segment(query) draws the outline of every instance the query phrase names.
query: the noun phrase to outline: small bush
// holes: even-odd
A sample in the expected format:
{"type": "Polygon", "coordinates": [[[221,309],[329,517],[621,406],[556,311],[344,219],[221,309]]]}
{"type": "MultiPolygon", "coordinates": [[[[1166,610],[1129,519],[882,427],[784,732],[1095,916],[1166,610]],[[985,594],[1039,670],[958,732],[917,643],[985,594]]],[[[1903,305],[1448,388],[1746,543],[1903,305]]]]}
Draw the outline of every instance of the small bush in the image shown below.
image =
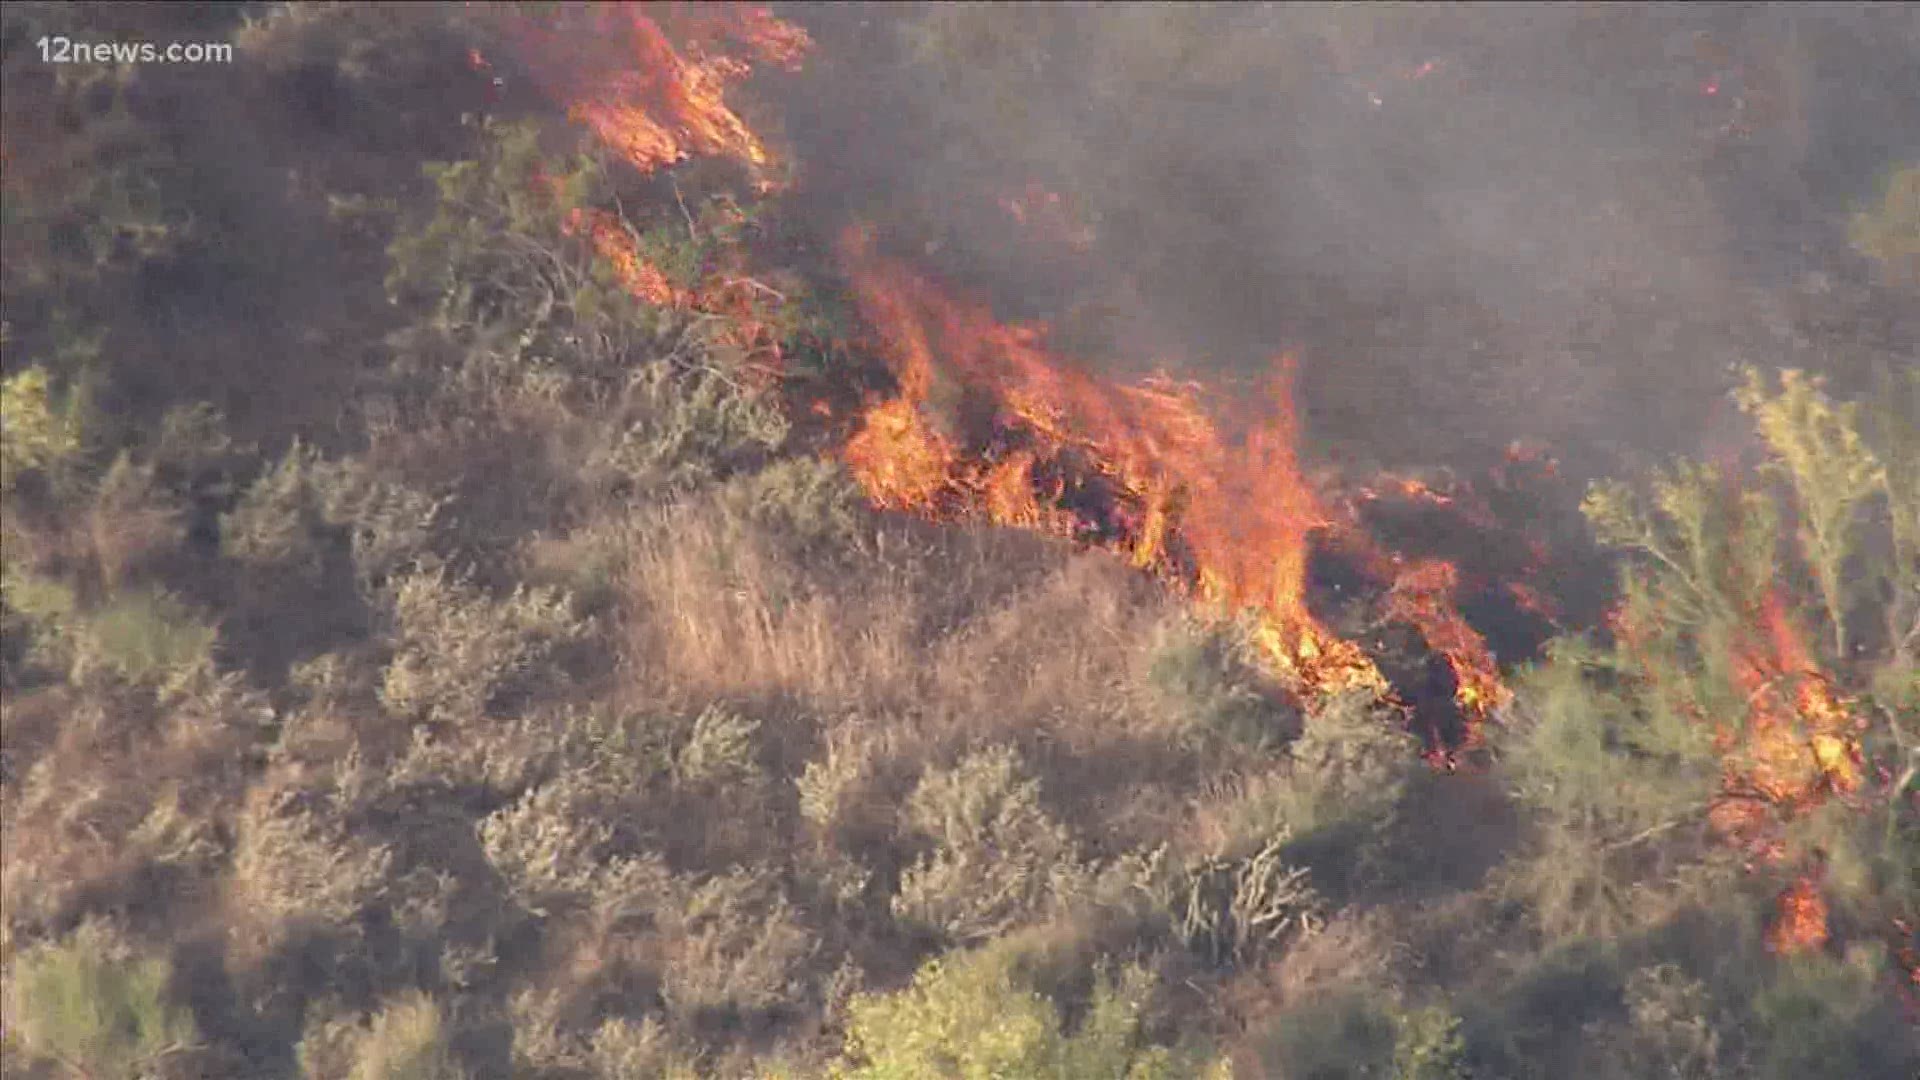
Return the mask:
{"type": "Polygon", "coordinates": [[[1018,756],[1008,747],[974,753],[951,768],[933,770],[924,776],[909,799],[906,815],[909,826],[933,840],[936,848],[904,874],[893,908],[898,915],[932,926],[955,941],[968,941],[994,935],[1039,911],[1082,872],[1068,831],[1050,817],[1039,801],[1039,782],[1025,777],[1018,756]]]}
{"type": "Polygon", "coordinates": [[[1909,165],[1895,172],[1888,178],[1881,206],[1857,213],[1851,222],[1851,239],[1857,250],[1878,262],[1888,281],[1896,285],[1920,289],[1920,165],[1909,165]]]}
{"type": "Polygon", "coordinates": [[[1754,1075],[1771,1080],[1817,1076],[1888,1077],[1909,1076],[1920,1062],[1920,1045],[1911,1026],[1902,1021],[1878,980],[1885,967],[1885,957],[1873,947],[1855,946],[1844,959],[1816,954],[1786,959],[1753,1001],[1754,1075]]]}
{"type": "Polygon", "coordinates": [[[851,1006],[844,1060],[829,1072],[838,1080],[908,1080],[936,1076],[1045,1080],[1062,1077],[1146,1079],[1200,1075],[1225,1076],[1223,1063],[1204,1070],[1199,1060],[1184,1060],[1165,1048],[1147,1046],[1139,1022],[1149,987],[1144,973],[1131,969],[1118,980],[1099,979],[1090,1011],[1076,1030],[1068,1032],[1054,1003],[1036,992],[1018,970],[1018,954],[1010,948],[991,946],[931,961],[917,972],[911,987],[890,995],[857,995],[851,1006]]]}
{"type": "Polygon", "coordinates": [[[1351,1077],[1391,1076],[1399,1033],[1392,1010],[1370,993],[1354,990],[1324,996],[1286,1010],[1267,1022],[1257,1038],[1259,1059],[1270,1074],[1294,1080],[1346,1080],[1351,1077]]]}
{"type": "Polygon", "coordinates": [[[1249,962],[1286,940],[1318,926],[1320,901],[1308,883],[1308,871],[1286,865],[1280,857],[1287,840],[1284,834],[1273,838],[1262,849],[1245,858],[1209,860],[1188,869],[1168,900],[1176,932],[1189,947],[1202,952],[1213,965],[1249,962]]]}
{"type": "Polygon", "coordinates": [[[0,493],[11,494],[19,476],[31,470],[57,470],[79,453],[82,445],[79,421],[69,403],[60,401],[51,388],[49,373],[42,367],[32,365],[0,380],[0,493]]]}
{"type": "Polygon", "coordinates": [[[589,896],[607,863],[613,830],[604,813],[605,803],[589,783],[567,775],[531,790],[517,802],[490,815],[478,827],[480,843],[489,863],[501,876],[514,898],[531,912],[543,915],[555,906],[589,896]]]}
{"type": "Polygon", "coordinates": [[[183,602],[164,592],[145,590],[119,596],[86,616],[84,628],[75,649],[73,679],[83,683],[100,671],[134,685],[177,685],[198,673],[210,670],[217,630],[199,621],[183,602]]]}
{"type": "Polygon", "coordinates": [[[1611,1051],[1621,1075],[1671,1077],[1675,1080],[1709,1080],[1725,1074],[1723,1040],[1712,1014],[1714,1009],[1707,986],[1672,964],[1661,964],[1636,970],[1628,977],[1625,990],[1628,1026],[1623,1040],[1611,1051]]]}
{"type": "Polygon", "coordinates": [[[1461,1018],[1442,1006],[1432,1005],[1399,1012],[1394,1019],[1396,1027],[1393,1074],[1397,1080],[1465,1080],[1470,1075],[1465,1064],[1465,1041],[1460,1032],[1461,1018]]]}
{"type": "Polygon", "coordinates": [[[681,783],[702,784],[750,781],[758,777],[755,740],[760,726],[758,721],[747,719],[720,707],[708,707],[696,717],[675,761],[675,777],[681,783]]]}
{"type": "Polygon", "coordinates": [[[742,870],[712,878],[687,892],[677,911],[662,913],[668,939],[668,956],[662,980],[662,995],[672,1015],[696,1024],[775,1009],[797,992],[800,966],[819,944],[801,923],[777,882],[768,875],[742,870]]]}
{"type": "Polygon", "coordinates": [[[99,924],[85,924],[68,939],[32,950],[18,961],[12,980],[9,1029],[32,1055],[54,1060],[84,1076],[113,1077],[140,1075],[168,1055],[184,1051],[198,1041],[191,1015],[167,999],[170,966],[162,959],[138,957],[99,924]]]}
{"type": "Polygon", "coordinates": [[[568,598],[553,590],[518,589],[506,600],[497,600],[441,571],[416,573],[398,582],[392,594],[397,643],[380,691],[383,702],[395,713],[411,718],[454,722],[477,717],[502,696],[528,686],[539,665],[559,647],[583,639],[589,627],[572,616],[568,598]]]}
{"type": "Polygon", "coordinates": [[[317,805],[311,794],[292,790],[258,789],[250,796],[238,823],[233,869],[236,898],[248,916],[265,920],[270,933],[278,933],[301,921],[336,927],[350,927],[358,915],[384,890],[393,861],[392,850],[351,834],[343,820],[317,805]]]}
{"type": "Polygon", "coordinates": [[[1287,710],[1235,627],[1204,628],[1184,621],[1163,632],[1149,663],[1147,680],[1159,702],[1189,732],[1257,751],[1274,748],[1300,734],[1300,718],[1287,710]]]}
{"type": "Polygon", "coordinates": [[[303,1076],[315,1080],[344,1076],[344,1080],[465,1080],[469,1073],[459,1065],[451,1048],[451,1036],[438,1004],[425,994],[413,992],[388,1003],[365,1028],[336,1022],[310,1028],[300,1045],[298,1054],[303,1076]]]}

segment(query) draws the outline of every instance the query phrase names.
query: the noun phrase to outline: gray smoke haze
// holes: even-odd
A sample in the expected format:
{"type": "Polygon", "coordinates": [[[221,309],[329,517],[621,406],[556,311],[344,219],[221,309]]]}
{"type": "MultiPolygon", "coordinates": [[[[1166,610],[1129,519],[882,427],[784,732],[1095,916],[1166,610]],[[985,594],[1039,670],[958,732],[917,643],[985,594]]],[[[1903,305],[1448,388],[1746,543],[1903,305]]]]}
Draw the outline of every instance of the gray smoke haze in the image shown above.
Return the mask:
{"type": "Polygon", "coordinates": [[[1631,454],[1699,451],[1733,362],[1820,364],[1840,351],[1912,360],[1915,320],[1864,285],[1865,268],[1845,249],[1845,219],[1895,163],[1920,159],[1920,8],[1909,6],[1366,5],[799,6],[782,11],[812,29],[821,47],[781,108],[802,164],[801,197],[820,221],[876,220],[884,242],[993,303],[1006,318],[1048,317],[1075,352],[1127,369],[1168,361],[1191,370],[1247,370],[1283,346],[1300,350],[1309,425],[1326,444],[1396,463],[1460,458],[1533,437],[1607,469],[1631,454]],[[1024,224],[1007,207],[1033,183],[1061,199],[1026,198],[1024,224]],[[1092,234],[1083,251],[1067,240],[1077,228],[1092,234]]]}

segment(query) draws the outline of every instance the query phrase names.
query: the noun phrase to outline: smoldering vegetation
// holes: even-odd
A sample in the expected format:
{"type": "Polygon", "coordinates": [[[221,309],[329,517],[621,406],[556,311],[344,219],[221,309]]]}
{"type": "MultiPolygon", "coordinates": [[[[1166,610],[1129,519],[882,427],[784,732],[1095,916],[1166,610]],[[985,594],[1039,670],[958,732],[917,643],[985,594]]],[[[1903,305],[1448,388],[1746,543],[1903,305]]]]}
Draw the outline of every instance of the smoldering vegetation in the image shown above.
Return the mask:
{"type": "Polygon", "coordinates": [[[1736,359],[1789,365],[1850,346],[1914,355],[1914,316],[1857,292],[1867,269],[1845,246],[1845,216],[1873,197],[1884,170],[1920,151],[1920,16],[1902,5],[1246,5],[1227,6],[949,5],[872,10],[800,7],[795,14],[821,38],[823,55],[782,110],[805,161],[805,195],[828,217],[883,216],[902,245],[994,297],[1008,315],[1047,319],[1091,361],[1133,369],[1157,363],[1203,371],[1258,367],[1278,348],[1300,349],[1315,434],[1402,464],[1484,452],[1516,437],[1545,439],[1606,469],[1631,447],[1658,453],[1694,450],[1736,359]],[[1032,184],[1060,198],[1052,207],[1039,194],[1025,224],[1006,207],[1032,184]]]}
{"type": "Polygon", "coordinates": [[[1914,1076],[1920,912],[1920,367],[1912,363],[1920,270],[1920,16],[1901,6],[603,5],[7,5],[0,25],[0,1071],[11,1079],[390,1080],[895,1077],[1900,1078],[1914,1076]],[[1208,544],[1179,535],[1192,485],[1150,505],[1103,452],[1145,441],[1055,438],[1078,473],[1006,470],[1033,490],[937,488],[942,506],[884,504],[845,449],[892,402],[993,467],[1043,443],[1045,407],[1020,416],[1005,391],[1071,385],[1089,400],[1160,365],[1233,400],[1281,349],[1296,352],[1305,445],[1282,441],[1213,498],[1208,544]],[[908,393],[888,346],[946,320],[1027,347],[1000,322],[1048,323],[1029,381],[908,393]],[[39,38],[233,42],[231,67],[43,64],[39,38]],[[1320,693],[1275,658],[1276,607],[1346,663],[1347,692],[1320,693]],[[1203,603],[1205,559],[1290,586],[1239,612],[1203,603]],[[987,498],[1105,518],[1091,534],[992,522],[987,498]],[[854,223],[905,271],[856,278],[835,246],[854,223]],[[1180,574],[1128,560],[1156,511],[1180,574]],[[1285,526],[1287,577],[1243,519],[1285,526]],[[909,272],[926,303],[886,305],[909,272]],[[1482,712],[1473,747],[1437,750],[1482,712]],[[1487,664],[1467,702],[1458,658],[1487,664]]]}

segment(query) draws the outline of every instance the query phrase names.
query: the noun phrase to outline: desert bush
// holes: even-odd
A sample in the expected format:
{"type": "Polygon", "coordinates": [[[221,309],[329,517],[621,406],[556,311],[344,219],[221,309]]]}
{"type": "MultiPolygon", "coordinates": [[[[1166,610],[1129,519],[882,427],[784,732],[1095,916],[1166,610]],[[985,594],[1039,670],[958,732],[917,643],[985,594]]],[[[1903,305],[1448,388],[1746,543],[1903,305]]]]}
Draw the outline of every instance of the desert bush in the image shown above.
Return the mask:
{"type": "Polygon", "coordinates": [[[1393,1074],[1397,1080],[1467,1080],[1470,1074],[1465,1062],[1466,1044],[1461,1032],[1461,1019],[1442,1005],[1428,1005],[1416,1008],[1398,1010],[1395,1016],[1395,1037],[1393,1059],[1393,1074]]]}
{"type": "Polygon", "coordinates": [[[1756,989],[1751,1006],[1750,1034],[1753,1075],[1770,1080],[1819,1075],[1871,1077],[1909,1076],[1920,1061],[1920,1045],[1911,1026],[1899,1018],[1894,1001],[1880,987],[1886,959],[1875,946],[1854,946],[1844,958],[1815,953],[1782,960],[1766,984],[1756,989]]]}
{"type": "Polygon", "coordinates": [[[1310,886],[1308,871],[1287,865],[1281,856],[1290,837],[1284,833],[1271,837],[1261,849],[1240,858],[1213,858],[1188,867],[1164,891],[1160,904],[1168,911],[1177,937],[1216,966],[1251,963],[1291,938],[1313,931],[1321,922],[1321,901],[1310,886]]]}
{"type": "Polygon", "coordinates": [[[1848,615],[1857,598],[1850,563],[1858,554],[1864,505],[1885,486],[1884,468],[1861,437],[1857,403],[1836,404],[1825,395],[1818,379],[1794,369],[1782,372],[1778,391],[1755,369],[1749,368],[1738,398],[1772,452],[1778,472],[1785,475],[1799,503],[1801,553],[1814,573],[1831,629],[1834,656],[1843,661],[1850,659],[1848,615]]]}
{"type": "Polygon", "coordinates": [[[1726,1074],[1729,1056],[1714,1015],[1715,1006],[1707,986],[1672,963],[1641,968],[1628,975],[1625,989],[1626,1027],[1608,1053],[1619,1076],[1670,1077],[1674,1080],[1710,1080],[1726,1074]]]}
{"type": "Polygon", "coordinates": [[[1160,699],[1159,704],[1177,716],[1189,732],[1255,751],[1271,750],[1299,735],[1301,719],[1281,704],[1281,695],[1260,666],[1239,626],[1205,626],[1183,620],[1164,627],[1151,655],[1147,681],[1160,699]]]}
{"type": "Polygon", "coordinates": [[[732,518],[786,535],[809,552],[824,554],[835,548],[852,547],[859,539],[864,518],[860,491],[838,462],[810,456],[779,460],[758,471],[736,477],[718,493],[717,499],[732,518]]]}
{"type": "Polygon", "coordinates": [[[675,1048],[660,1024],[651,1017],[637,1023],[621,1018],[607,1020],[593,1032],[589,1042],[586,1059],[593,1075],[604,1080],[695,1080],[700,1074],[686,1053],[675,1048]]]}
{"type": "Polygon", "coordinates": [[[1851,238],[1855,248],[1876,261],[1890,283],[1920,289],[1920,165],[1908,165],[1888,175],[1881,206],[1854,214],[1851,224],[1851,238]]]}
{"type": "Polygon", "coordinates": [[[1531,915],[1550,936],[1561,938],[1617,932],[1630,921],[1639,885],[1662,858],[1695,856],[1706,827],[1704,812],[1719,788],[1720,768],[1707,732],[1689,719],[1596,685],[1594,669],[1602,659],[1572,643],[1564,643],[1517,685],[1518,702],[1511,719],[1493,738],[1517,798],[1537,814],[1531,845],[1502,871],[1502,881],[1528,902],[1531,915]]]}
{"type": "Polygon", "coordinates": [[[0,493],[11,494],[19,476],[30,470],[57,470],[73,459],[82,447],[80,424],[69,403],[54,391],[47,369],[37,365],[24,368],[0,380],[0,457],[0,493]]]}
{"type": "Polygon", "coordinates": [[[432,545],[444,502],[427,496],[378,473],[358,458],[329,462],[312,449],[298,444],[256,479],[220,519],[222,554],[242,565],[275,574],[318,580],[335,545],[345,548],[351,559],[357,584],[367,592],[378,590],[393,573],[411,564],[433,563],[432,545]]]}
{"type": "MultiPolygon", "coordinates": [[[[645,365],[633,374],[624,393],[627,417],[618,434],[585,463],[588,471],[611,473],[617,491],[630,498],[701,485],[756,466],[785,441],[788,431],[786,419],[761,396],[747,391],[733,375],[701,366],[685,368],[664,362],[645,365]]],[[[792,483],[791,474],[783,472],[762,483],[792,483]]]]}
{"type": "Polygon", "coordinates": [[[238,821],[231,884],[248,917],[261,920],[270,938],[309,923],[341,929],[353,929],[356,918],[386,890],[394,855],[389,847],[352,834],[345,822],[327,806],[323,793],[262,785],[250,794],[238,821]]]}
{"type": "Polygon", "coordinates": [[[1372,993],[1347,989],[1289,1008],[1267,1020],[1256,1037],[1256,1056],[1268,1074],[1295,1080],[1339,1080],[1350,1076],[1391,1076],[1398,1034],[1392,1009],[1372,993]]]}
{"type": "Polygon", "coordinates": [[[469,1075],[454,1055],[450,1032],[439,1004],[423,993],[411,992],[388,1002],[365,1026],[341,1020],[309,1025],[297,1051],[302,1075],[313,1080],[336,1077],[346,1080],[462,1080],[469,1075]]]}
{"type": "Polygon", "coordinates": [[[17,959],[11,977],[8,1027],[29,1054],[55,1061],[82,1076],[114,1077],[143,1075],[167,1056],[190,1049],[199,1039],[191,1015],[169,998],[170,965],[163,959],[139,955],[102,924],[87,923],[63,940],[42,945],[17,959]]]}
{"type": "Polygon", "coordinates": [[[772,874],[744,869],[716,876],[684,890],[675,908],[660,913],[667,951],[660,992],[672,1017],[699,1030],[709,1024],[734,1022],[792,1004],[800,988],[801,967],[819,944],[803,923],[772,874]]]}
{"type": "Polygon", "coordinates": [[[556,649],[584,638],[589,626],[573,617],[567,597],[552,590],[520,589],[504,600],[496,600],[470,584],[443,571],[417,572],[395,583],[392,600],[396,642],[395,653],[384,674],[380,694],[386,707],[405,717],[454,722],[477,717],[505,695],[528,687],[542,664],[556,649]]]}
{"type": "Polygon", "coordinates": [[[1207,1066],[1198,1055],[1182,1055],[1144,1043],[1140,1013],[1151,986],[1138,968],[1098,981],[1091,1007],[1077,1028],[1068,1030],[1055,1004],[1034,991],[1020,971],[1017,950],[992,946],[929,961],[915,976],[912,986],[892,994],[862,994],[851,1003],[844,1059],[829,1074],[841,1080],[888,1080],[935,1076],[1029,1080],[1058,1077],[1112,1077],[1133,1080],[1180,1075],[1228,1076],[1223,1061],[1207,1066]]]}
{"type": "Polygon", "coordinates": [[[5,579],[5,605],[33,636],[28,658],[59,670],[77,687],[105,682],[167,690],[178,689],[211,670],[218,632],[173,594],[155,589],[128,590],[89,610],[82,605],[74,589],[58,580],[13,569],[5,579]]]}
{"type": "Polygon", "coordinates": [[[586,899],[607,869],[614,827],[607,821],[612,803],[592,783],[573,776],[563,776],[529,791],[517,802],[490,815],[478,825],[480,843],[488,861],[506,883],[511,895],[532,913],[544,916],[557,905],[586,899]]]}
{"type": "Polygon", "coordinates": [[[129,454],[120,454],[99,480],[85,518],[86,537],[101,584],[109,593],[117,589],[135,570],[177,547],[185,532],[182,509],[177,500],[158,484],[153,464],[136,465],[129,454]]]}
{"type": "Polygon", "coordinates": [[[903,874],[894,905],[896,914],[931,926],[953,940],[968,941],[991,936],[1040,911],[1083,873],[1069,831],[1053,820],[1039,801],[1039,781],[1027,778],[1017,754],[1006,746],[973,753],[950,768],[929,770],[909,798],[904,819],[912,829],[934,841],[934,849],[903,874]]]}
{"type": "Polygon", "coordinates": [[[685,741],[679,749],[674,762],[675,781],[686,784],[748,783],[759,778],[756,747],[759,722],[739,715],[721,707],[711,705],[694,718],[685,741]]]}
{"type": "Polygon", "coordinates": [[[1246,856],[1265,848],[1276,836],[1289,836],[1288,860],[1312,867],[1325,885],[1368,876],[1410,783],[1420,767],[1417,741],[1403,730],[1400,719],[1364,692],[1337,696],[1321,704],[1306,722],[1304,733],[1288,747],[1282,763],[1224,786],[1224,794],[1205,810],[1214,827],[1214,846],[1230,857],[1246,856]]]}
{"type": "Polygon", "coordinates": [[[166,592],[143,590],[121,595],[86,616],[84,630],[75,645],[73,679],[84,683],[98,671],[137,685],[175,686],[210,669],[217,630],[201,622],[185,604],[166,592]]]}

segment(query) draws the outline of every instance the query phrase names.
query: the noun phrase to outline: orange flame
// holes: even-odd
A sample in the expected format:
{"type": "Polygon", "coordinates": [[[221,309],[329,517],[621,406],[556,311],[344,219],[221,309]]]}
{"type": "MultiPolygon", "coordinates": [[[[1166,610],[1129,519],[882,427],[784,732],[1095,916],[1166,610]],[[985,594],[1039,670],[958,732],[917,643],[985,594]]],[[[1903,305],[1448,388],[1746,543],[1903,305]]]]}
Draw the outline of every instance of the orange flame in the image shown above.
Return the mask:
{"type": "Polygon", "coordinates": [[[1828,921],[1828,906],[1812,876],[1803,874],[1777,900],[1775,919],[1767,934],[1768,943],[1777,953],[1790,954],[1816,950],[1823,947],[1829,938],[1828,921]]]}
{"type": "Polygon", "coordinates": [[[1404,570],[1394,582],[1388,598],[1387,617],[1404,620],[1418,629],[1428,645],[1444,657],[1455,676],[1455,701],[1467,726],[1469,748],[1479,741],[1481,724],[1491,713],[1509,702],[1511,693],[1502,680],[1496,662],[1484,639],[1467,623],[1454,604],[1459,572],[1453,564],[1437,559],[1418,562],[1404,570]]]}
{"type": "Polygon", "coordinates": [[[842,253],[857,301],[898,384],[898,395],[872,402],[841,455],[876,505],[942,518],[967,518],[1085,539],[1091,523],[1058,504],[1059,488],[1043,493],[1038,470],[1076,460],[1113,491],[1118,535],[1100,541],[1227,612],[1252,611],[1257,621],[1255,639],[1277,669],[1317,691],[1361,686],[1385,694],[1386,682],[1364,652],[1323,629],[1305,607],[1308,536],[1328,523],[1296,460],[1289,362],[1281,362],[1266,414],[1237,445],[1228,441],[1199,403],[1197,389],[1161,378],[1123,387],[1095,380],[1046,350],[1044,326],[1003,326],[984,308],[955,302],[908,268],[875,252],[871,235],[855,229],[843,239],[842,253]],[[988,397],[998,444],[971,453],[959,436],[941,430],[928,415],[947,387],[988,397]],[[1190,565],[1184,568],[1172,545],[1175,529],[1190,565]]]}
{"type": "Polygon", "coordinates": [[[627,292],[639,299],[663,307],[687,305],[689,296],[674,286],[660,269],[640,256],[635,248],[633,240],[616,215],[586,208],[577,208],[569,212],[563,228],[568,236],[585,233],[596,252],[612,267],[616,279],[627,292]]]}
{"type": "Polygon", "coordinates": [[[1742,689],[1748,694],[1745,740],[1745,781],[1777,804],[1800,804],[1815,800],[1826,790],[1849,794],[1860,786],[1860,749],[1853,734],[1851,712],[1836,696],[1831,681],[1812,658],[1777,589],[1768,593],[1758,617],[1763,640],[1751,642],[1737,658],[1736,668],[1742,689]]]}
{"type": "Polygon", "coordinates": [[[637,169],[647,173],[698,154],[730,157],[745,163],[764,187],[772,158],[763,142],[725,101],[725,92],[751,72],[749,61],[723,51],[729,44],[760,60],[793,69],[811,45],[804,30],[775,18],[767,9],[752,5],[596,5],[584,32],[565,34],[518,16],[515,30],[535,81],[568,105],[569,113],[637,169]],[[674,47],[661,23],[671,24],[686,51],[674,47]]]}

